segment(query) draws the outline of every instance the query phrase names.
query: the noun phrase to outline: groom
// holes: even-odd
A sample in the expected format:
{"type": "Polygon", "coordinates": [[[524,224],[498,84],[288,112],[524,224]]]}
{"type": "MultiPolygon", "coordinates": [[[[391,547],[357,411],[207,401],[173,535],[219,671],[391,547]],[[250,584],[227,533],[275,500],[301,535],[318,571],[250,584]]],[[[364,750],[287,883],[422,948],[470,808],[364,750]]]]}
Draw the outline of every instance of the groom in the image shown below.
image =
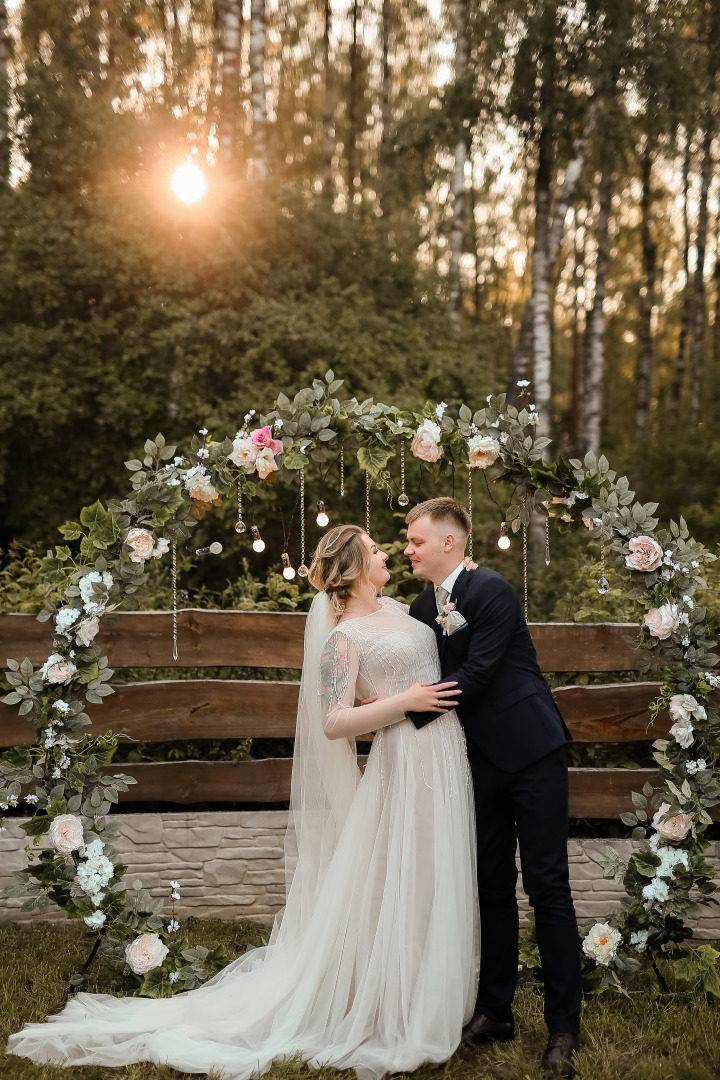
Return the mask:
{"type": "MultiPolygon", "coordinates": [[[[571,1056],[577,1047],[581,996],[578,930],[570,889],[567,851],[568,789],[565,743],[571,738],[539,669],[534,648],[514,590],[501,575],[486,569],[464,570],[462,560],[471,525],[467,510],[453,498],[438,498],[416,505],[407,516],[408,542],[405,552],[412,564],[414,574],[433,583],[412,602],[410,614],[431,627],[437,635],[443,681],[456,680],[462,694],[457,712],[465,730],[473,782],[477,827],[481,952],[481,970],[475,1013],[463,1030],[463,1040],[472,1044],[514,1038],[512,1006],[518,971],[518,927],[516,846],[519,842],[523,885],[534,911],[545,987],[545,1017],[550,1036],[542,1061],[544,1077],[575,1075],[571,1056]]],[[[435,713],[409,713],[418,729],[436,718],[435,713]]]]}

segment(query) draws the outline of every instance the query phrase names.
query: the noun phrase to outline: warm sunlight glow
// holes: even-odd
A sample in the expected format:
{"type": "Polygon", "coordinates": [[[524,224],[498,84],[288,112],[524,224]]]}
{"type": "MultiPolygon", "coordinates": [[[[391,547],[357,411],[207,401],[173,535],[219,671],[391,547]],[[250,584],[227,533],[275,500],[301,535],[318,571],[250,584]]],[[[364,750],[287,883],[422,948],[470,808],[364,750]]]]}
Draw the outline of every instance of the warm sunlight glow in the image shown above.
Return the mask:
{"type": "Polygon", "coordinates": [[[172,178],[172,187],[176,196],[187,205],[197,202],[204,195],[206,188],[206,182],[203,173],[196,165],[189,161],[175,169],[172,178]]]}

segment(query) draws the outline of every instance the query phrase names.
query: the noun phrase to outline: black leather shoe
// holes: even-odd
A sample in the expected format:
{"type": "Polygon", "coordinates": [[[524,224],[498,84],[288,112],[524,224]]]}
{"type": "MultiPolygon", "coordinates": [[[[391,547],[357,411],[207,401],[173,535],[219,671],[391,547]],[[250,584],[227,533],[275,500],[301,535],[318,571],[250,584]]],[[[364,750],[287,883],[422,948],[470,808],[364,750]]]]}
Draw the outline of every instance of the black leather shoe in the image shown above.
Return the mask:
{"type": "Polygon", "coordinates": [[[508,1041],[513,1039],[515,1035],[514,1022],[502,1022],[496,1021],[486,1016],[481,1012],[477,1012],[463,1028],[461,1038],[463,1043],[477,1044],[508,1041]]]}
{"type": "Polygon", "coordinates": [[[549,1038],[548,1043],[542,1058],[543,1080],[550,1080],[555,1077],[570,1078],[574,1077],[576,1073],[572,1058],[579,1045],[579,1040],[576,1035],[565,1032],[552,1032],[549,1038]]]}

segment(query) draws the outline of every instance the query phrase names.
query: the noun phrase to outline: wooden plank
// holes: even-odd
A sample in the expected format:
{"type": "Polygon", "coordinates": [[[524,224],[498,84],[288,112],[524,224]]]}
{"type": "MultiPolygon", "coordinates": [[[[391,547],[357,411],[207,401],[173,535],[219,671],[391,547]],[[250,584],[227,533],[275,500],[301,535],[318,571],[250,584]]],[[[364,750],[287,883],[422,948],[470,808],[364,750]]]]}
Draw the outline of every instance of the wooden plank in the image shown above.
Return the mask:
{"type": "MultiPolygon", "coordinates": [[[[114,667],[233,666],[301,668],[305,617],[304,613],[230,611],[183,609],[178,614],[179,658],[175,665],[171,657],[172,612],[130,612],[117,614],[96,639],[114,667]]],[[[529,625],[542,670],[549,672],[576,671],[620,671],[637,669],[637,655],[624,638],[638,636],[638,626],[630,624],[548,623],[529,625]]],[[[0,614],[0,667],[9,656],[19,660],[27,656],[37,665],[46,659],[50,648],[51,628],[30,614],[0,614]]]]}
{"type": "MultiPolygon", "coordinates": [[[[258,737],[267,738],[288,738],[294,736],[299,684],[295,682],[248,680],[159,680],[117,685],[115,694],[105,699],[103,705],[88,707],[94,725],[86,731],[98,734],[111,730],[119,735],[142,741],[155,741],[258,737]]],[[[657,695],[659,683],[641,682],[559,688],[553,693],[573,737],[580,742],[624,742],[665,737],[669,729],[669,718],[663,713],[650,728],[649,704],[657,695]]],[[[18,715],[16,707],[0,705],[0,746],[19,745],[32,741],[32,727],[18,715]]]]}
{"type": "Polygon", "coordinates": [[[661,684],[656,682],[608,683],[595,686],[571,686],[559,688],[553,691],[553,696],[574,739],[579,742],[625,742],[660,739],[668,736],[671,720],[666,712],[660,713],[651,725],[650,703],[657,698],[661,684]]]}
{"type": "Polygon", "coordinates": [[[542,623],[528,625],[536,649],[541,670],[547,672],[585,671],[590,672],[619,671],[635,671],[638,666],[638,655],[633,647],[625,639],[639,637],[639,627],[634,624],[586,623],[542,623]]]}
{"type": "MultiPolygon", "coordinates": [[[[97,637],[96,642],[107,656],[112,667],[202,667],[206,666],[301,667],[305,617],[304,613],[230,611],[183,609],[178,614],[178,662],[172,660],[172,612],[128,612],[115,615],[97,637]]],[[[51,643],[51,627],[39,622],[32,615],[10,614],[0,616],[0,665],[4,667],[7,656],[21,660],[27,655],[36,665],[47,658],[51,643]]]]}
{"type": "MultiPolygon", "coordinates": [[[[88,714],[94,722],[84,732],[98,734],[108,731],[140,741],[155,742],[225,738],[236,739],[249,737],[280,738],[294,737],[299,683],[256,680],[159,680],[117,685],[114,694],[105,698],[102,705],[88,706],[88,714]]],[[[17,708],[0,704],[0,746],[18,745],[32,741],[33,730],[28,722],[17,716],[17,708]]]]}
{"type": "MultiPolygon", "coordinates": [[[[120,796],[122,801],[179,803],[230,802],[258,803],[286,801],[290,794],[291,759],[282,758],[240,762],[236,765],[219,762],[197,762],[148,763],[111,766],[106,772],[123,772],[136,778],[138,783],[120,796]]],[[[616,818],[620,813],[632,809],[631,792],[641,790],[646,781],[657,785],[657,772],[651,769],[573,769],[569,769],[569,817],[616,818]]],[[[711,811],[714,820],[720,820],[720,806],[711,811]]],[[[363,766],[366,758],[358,758],[363,766]]]]}

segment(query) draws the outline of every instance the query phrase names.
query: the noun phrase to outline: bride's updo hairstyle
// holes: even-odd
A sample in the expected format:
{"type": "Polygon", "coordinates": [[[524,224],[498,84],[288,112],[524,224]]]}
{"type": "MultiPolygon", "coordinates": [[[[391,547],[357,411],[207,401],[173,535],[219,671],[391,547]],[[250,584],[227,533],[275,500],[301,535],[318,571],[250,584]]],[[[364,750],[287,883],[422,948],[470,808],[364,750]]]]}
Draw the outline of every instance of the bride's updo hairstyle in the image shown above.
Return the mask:
{"type": "Polygon", "coordinates": [[[325,591],[338,618],[343,614],[345,605],[358,581],[368,579],[371,568],[371,560],[364,539],[366,535],[365,530],[356,525],[341,525],[332,529],[323,536],[315,551],[309,571],[308,580],[316,589],[325,591]]]}

